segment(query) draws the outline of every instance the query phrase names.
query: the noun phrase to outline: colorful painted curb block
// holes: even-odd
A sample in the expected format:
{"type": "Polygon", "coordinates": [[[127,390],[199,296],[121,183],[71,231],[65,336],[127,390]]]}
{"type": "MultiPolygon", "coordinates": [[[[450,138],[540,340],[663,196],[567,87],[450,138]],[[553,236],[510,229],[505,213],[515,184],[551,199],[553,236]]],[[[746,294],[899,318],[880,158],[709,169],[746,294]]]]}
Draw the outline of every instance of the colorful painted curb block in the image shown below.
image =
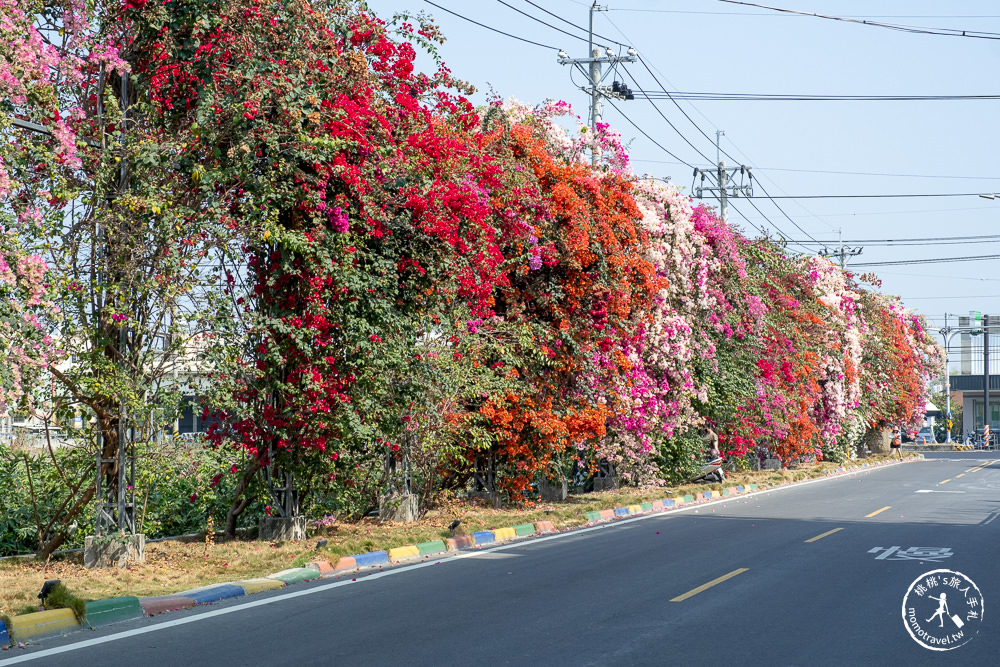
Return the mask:
{"type": "Polygon", "coordinates": [[[601,512],[591,511],[593,512],[585,512],[585,516],[589,522],[596,522],[602,520],[601,512]]]}
{"type": "Polygon", "coordinates": [[[536,532],[535,526],[530,523],[516,525],[512,528],[515,530],[516,536],[520,537],[524,537],[534,535],[536,532]]]}
{"type": "Polygon", "coordinates": [[[320,576],[324,576],[333,573],[335,568],[328,561],[322,560],[314,561],[306,563],[304,567],[316,570],[320,576]]]}
{"type": "Polygon", "coordinates": [[[623,507],[621,508],[614,508],[614,516],[628,516],[629,512],[627,507],[623,507]]]}
{"type": "Polygon", "coordinates": [[[504,527],[492,531],[494,535],[494,539],[499,542],[502,541],[507,541],[517,537],[516,531],[510,527],[504,527]]]}
{"type": "Polygon", "coordinates": [[[11,644],[11,640],[4,622],[0,620],[0,646],[7,646],[11,644]]]}
{"type": "Polygon", "coordinates": [[[477,546],[481,545],[495,542],[495,538],[492,531],[480,531],[473,534],[474,544],[477,546]]]}
{"type": "Polygon", "coordinates": [[[704,501],[705,500],[710,500],[714,497],[712,491],[706,491],[698,494],[699,496],[698,500],[704,501]]]}
{"type": "Polygon", "coordinates": [[[247,595],[250,595],[269,590],[274,590],[283,588],[286,584],[279,579],[265,578],[256,578],[235,582],[235,585],[242,587],[247,595]]]}
{"type": "Polygon", "coordinates": [[[664,505],[662,500],[655,500],[650,504],[653,511],[658,511],[664,509],[664,505]]]}
{"type": "Polygon", "coordinates": [[[741,485],[740,485],[736,487],[737,493],[743,493],[745,490],[745,488],[741,485]]]}
{"type": "Polygon", "coordinates": [[[641,505],[629,505],[625,508],[628,510],[629,515],[637,515],[642,513],[642,509],[641,505]]]}
{"type": "Polygon", "coordinates": [[[210,604],[227,599],[244,596],[245,592],[243,588],[227,583],[225,583],[180,593],[181,596],[192,599],[196,605],[210,604]]]}
{"type": "Polygon", "coordinates": [[[338,571],[352,569],[356,569],[358,565],[355,557],[351,556],[352,557],[341,557],[338,561],[334,566],[334,571],[338,571]]]}
{"type": "Polygon", "coordinates": [[[377,551],[361,554],[353,555],[357,567],[362,567],[388,564],[389,560],[388,553],[384,551],[377,551]]]}
{"type": "Polygon", "coordinates": [[[302,567],[304,568],[290,568],[267,576],[267,578],[281,581],[288,585],[318,578],[319,574],[316,569],[302,567]]]}
{"type": "Polygon", "coordinates": [[[127,596],[86,602],[86,622],[92,627],[98,627],[109,624],[145,616],[143,609],[138,598],[133,596],[127,596]]]}
{"type": "Polygon", "coordinates": [[[448,551],[455,551],[461,548],[474,546],[475,544],[474,538],[470,536],[455,536],[457,537],[448,538],[446,541],[448,551]]]}
{"type": "Polygon", "coordinates": [[[750,484],[750,489],[751,491],[755,491],[758,489],[758,485],[756,484],[750,484]]]}
{"type": "Polygon", "coordinates": [[[420,555],[432,555],[446,552],[448,550],[443,540],[436,540],[417,544],[416,546],[420,555]]]}
{"type": "Polygon", "coordinates": [[[672,509],[675,505],[675,499],[663,499],[659,501],[662,505],[664,509],[672,509]]]}
{"type": "Polygon", "coordinates": [[[693,495],[687,495],[683,496],[683,502],[686,503],[690,503],[695,502],[695,499],[693,495]]]}
{"type": "Polygon", "coordinates": [[[410,545],[399,547],[389,549],[388,553],[389,561],[394,562],[409,558],[415,557],[420,555],[420,551],[416,546],[410,545]]]}
{"type": "Polygon", "coordinates": [[[616,515],[616,511],[612,509],[603,510],[599,511],[600,518],[604,520],[613,519],[616,515]]]}
{"type": "Polygon", "coordinates": [[[652,503],[646,502],[648,503],[641,503],[640,506],[642,512],[649,512],[654,510],[654,507],[652,503]]]}
{"type": "Polygon", "coordinates": [[[553,523],[550,521],[540,521],[535,524],[538,535],[539,534],[554,532],[555,529],[553,523]]]}
{"type": "Polygon", "coordinates": [[[10,622],[9,632],[13,639],[19,642],[26,642],[47,636],[61,634],[72,631],[79,630],[81,627],[72,610],[68,609],[54,609],[11,617],[10,622]]]}
{"type": "Polygon", "coordinates": [[[154,616],[166,612],[192,608],[195,604],[194,600],[188,597],[177,595],[166,595],[140,598],[140,604],[146,616],[154,616]]]}

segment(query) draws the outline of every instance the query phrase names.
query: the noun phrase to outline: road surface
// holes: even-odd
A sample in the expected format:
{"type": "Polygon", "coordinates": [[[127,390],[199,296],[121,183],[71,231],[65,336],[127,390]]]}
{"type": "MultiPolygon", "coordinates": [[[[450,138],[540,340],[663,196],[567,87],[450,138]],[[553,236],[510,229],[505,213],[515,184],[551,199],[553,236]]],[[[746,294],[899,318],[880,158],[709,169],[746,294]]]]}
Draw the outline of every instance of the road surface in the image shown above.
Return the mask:
{"type": "MultiPolygon", "coordinates": [[[[578,531],[344,579],[320,581],[235,601],[55,639],[0,658],[0,665],[37,656],[36,664],[55,665],[376,665],[522,664],[609,665],[742,664],[793,665],[998,664],[1000,657],[1000,569],[996,565],[1000,506],[1000,461],[993,452],[929,454],[928,459],[578,531]],[[964,624],[966,644],[947,651],[932,651],[917,644],[904,627],[903,598],[914,579],[935,568],[958,571],[974,581],[991,611],[964,624]]],[[[942,583],[935,591],[951,590],[949,613],[922,625],[936,628],[946,617],[958,636],[957,612],[966,614],[961,592],[942,583]]]]}

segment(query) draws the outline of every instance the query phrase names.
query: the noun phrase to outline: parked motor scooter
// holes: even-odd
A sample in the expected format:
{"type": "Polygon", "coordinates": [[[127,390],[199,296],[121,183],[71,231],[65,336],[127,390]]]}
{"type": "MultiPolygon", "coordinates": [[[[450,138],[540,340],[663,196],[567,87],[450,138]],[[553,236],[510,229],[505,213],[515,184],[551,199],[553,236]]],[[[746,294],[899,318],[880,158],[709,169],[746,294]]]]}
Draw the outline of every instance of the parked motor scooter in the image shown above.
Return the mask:
{"type": "Polygon", "coordinates": [[[725,481],[725,473],[722,467],[724,460],[721,456],[713,459],[702,467],[701,471],[689,480],[690,482],[707,483],[721,483],[725,481]]]}

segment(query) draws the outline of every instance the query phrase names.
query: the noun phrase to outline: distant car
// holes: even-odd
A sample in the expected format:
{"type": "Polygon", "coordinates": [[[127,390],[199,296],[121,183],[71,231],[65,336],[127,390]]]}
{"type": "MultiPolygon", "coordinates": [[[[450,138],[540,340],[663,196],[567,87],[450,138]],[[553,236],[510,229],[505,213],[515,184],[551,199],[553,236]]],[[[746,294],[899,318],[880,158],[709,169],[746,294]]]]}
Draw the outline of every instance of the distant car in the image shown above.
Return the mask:
{"type": "Polygon", "coordinates": [[[930,427],[923,427],[916,434],[913,439],[916,444],[936,444],[937,442],[930,427]]]}

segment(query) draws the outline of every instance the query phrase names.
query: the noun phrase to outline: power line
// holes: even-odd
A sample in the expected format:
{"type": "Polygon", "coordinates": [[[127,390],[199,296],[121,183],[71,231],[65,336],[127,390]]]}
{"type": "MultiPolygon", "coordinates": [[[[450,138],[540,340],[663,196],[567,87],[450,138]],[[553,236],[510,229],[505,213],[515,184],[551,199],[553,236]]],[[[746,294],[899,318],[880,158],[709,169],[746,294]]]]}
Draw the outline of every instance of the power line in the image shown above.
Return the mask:
{"type": "MultiPolygon", "coordinates": [[[[1000,235],[979,235],[977,236],[922,237],[921,238],[883,239],[865,239],[844,241],[844,243],[854,244],[875,245],[937,245],[995,242],[1000,242],[1000,235]]],[[[809,243],[809,241],[800,241],[803,243],[809,243]]]]}
{"type": "Polygon", "coordinates": [[[469,22],[486,29],[520,41],[555,51],[560,50],[556,47],[541,43],[514,35],[479,22],[441,6],[429,0],[422,0],[425,2],[445,12],[469,22]]]}
{"type": "Polygon", "coordinates": [[[965,30],[896,24],[839,16],[828,15],[774,7],[738,0],[719,0],[726,3],[760,8],[783,13],[858,24],[916,34],[925,34],[941,36],[964,37],[980,39],[996,40],[1000,39],[1000,33],[980,31],[965,30]]]}
{"type": "MultiPolygon", "coordinates": [[[[971,95],[843,95],[817,94],[795,94],[707,92],[673,91],[668,96],[683,100],[718,101],[872,101],[949,101],[994,100],[1000,99],[1000,95],[993,94],[971,95]]],[[[654,99],[662,99],[666,96],[659,91],[635,90],[634,94],[654,99]]]]}
{"type": "Polygon", "coordinates": [[[939,263],[946,263],[972,261],[981,261],[996,260],[1000,259],[1000,254],[989,255],[954,257],[902,260],[894,261],[859,263],[852,265],[856,267],[886,266],[895,265],[909,265],[939,263]]]}
{"type": "Polygon", "coordinates": [[[616,105],[609,98],[608,100],[609,104],[628,122],[638,131],[650,141],[666,153],[688,167],[693,168],[693,165],[681,159],[661,144],[640,127],[616,105]]]}
{"type": "MultiPolygon", "coordinates": [[[[561,21],[584,32],[589,32],[589,30],[570,21],[550,11],[530,0],[523,0],[528,4],[561,21]]],[[[622,47],[630,46],[628,45],[595,32],[594,36],[602,39],[622,47]]]]}
{"type": "MultiPolygon", "coordinates": [[[[806,199],[839,198],[845,199],[856,198],[918,198],[959,197],[969,197],[982,195],[982,193],[913,193],[909,194],[862,194],[840,195],[780,195],[773,197],[762,197],[772,199],[806,199]]],[[[761,197],[754,197],[760,199],[761,197]]]]}
{"type": "Polygon", "coordinates": [[[526,17],[544,25],[563,34],[587,43],[587,39],[564,30],[555,26],[511,5],[503,0],[496,0],[501,4],[526,17]]]}

